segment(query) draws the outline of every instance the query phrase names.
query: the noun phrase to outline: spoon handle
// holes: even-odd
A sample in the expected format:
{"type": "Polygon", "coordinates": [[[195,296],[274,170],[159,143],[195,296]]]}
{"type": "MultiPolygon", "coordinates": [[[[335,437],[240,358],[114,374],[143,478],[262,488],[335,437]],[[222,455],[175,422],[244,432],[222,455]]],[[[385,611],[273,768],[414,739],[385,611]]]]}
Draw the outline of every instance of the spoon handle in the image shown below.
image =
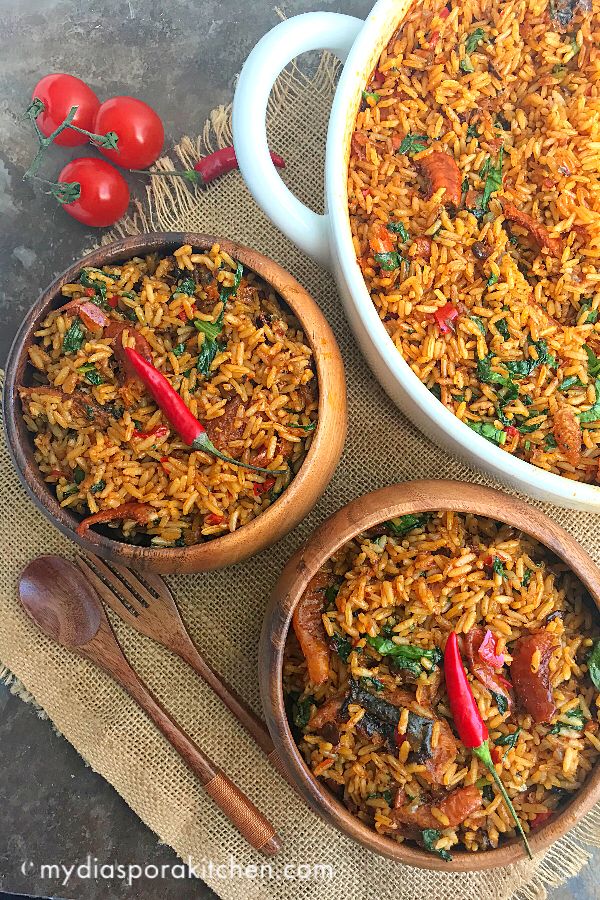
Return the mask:
{"type": "Polygon", "coordinates": [[[250,800],[229,778],[222,770],[211,761],[174,721],[137,675],[122,654],[117,655],[112,647],[108,647],[102,627],[97,635],[85,648],[90,650],[89,657],[101,665],[136,701],[147,714],[195,775],[200,779],[207,793],[248,842],[256,849],[269,856],[273,856],[280,850],[281,842],[272,825],[250,800]]]}
{"type": "Polygon", "coordinates": [[[173,649],[209,686],[221,700],[268,757],[275,752],[273,743],[265,724],[254,712],[251,708],[223,678],[212,669],[199,653],[191,639],[183,640],[183,634],[181,639],[173,649]]]}

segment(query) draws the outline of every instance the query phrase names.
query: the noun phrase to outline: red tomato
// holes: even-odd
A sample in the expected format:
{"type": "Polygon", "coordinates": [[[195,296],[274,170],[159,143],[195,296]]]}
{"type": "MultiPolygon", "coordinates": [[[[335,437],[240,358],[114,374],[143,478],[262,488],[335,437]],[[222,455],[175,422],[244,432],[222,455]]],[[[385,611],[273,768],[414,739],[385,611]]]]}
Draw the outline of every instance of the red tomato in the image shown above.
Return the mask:
{"type": "Polygon", "coordinates": [[[164,130],[161,120],[153,109],[141,100],[126,96],[112,97],[100,105],[96,116],[94,128],[96,133],[102,134],[113,130],[118,136],[118,149],[114,150],[99,148],[101,153],[115,163],[130,169],[144,169],[154,163],[160,154],[164,143],[164,130]]]}
{"type": "Polygon", "coordinates": [[[114,224],[125,212],[129,203],[129,188],[124,178],[113,166],[101,159],[89,157],[82,157],[70,161],[62,170],[58,178],[59,183],[79,182],[81,189],[80,197],[73,202],[63,204],[64,209],[74,218],[88,226],[102,227],[114,224]]]}
{"type": "MultiPolygon", "coordinates": [[[[44,103],[44,109],[37,118],[37,123],[43,135],[48,136],[62,123],[73,106],[79,107],[73,119],[73,124],[88,131],[93,131],[94,121],[101,102],[89,86],[77,77],[67,74],[58,73],[45,76],[40,80],[34,89],[32,99],[38,98],[44,103]]],[[[86,136],[67,128],[54,141],[57,145],[74,146],[86,144],[89,140],[86,136]]]]}

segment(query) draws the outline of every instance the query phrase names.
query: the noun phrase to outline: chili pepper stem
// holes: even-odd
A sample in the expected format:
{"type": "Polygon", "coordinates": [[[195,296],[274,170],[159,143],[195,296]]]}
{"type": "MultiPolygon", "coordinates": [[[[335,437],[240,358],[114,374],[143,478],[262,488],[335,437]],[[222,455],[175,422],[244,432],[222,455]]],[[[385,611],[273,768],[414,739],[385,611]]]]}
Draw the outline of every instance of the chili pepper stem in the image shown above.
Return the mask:
{"type": "Polygon", "coordinates": [[[193,184],[204,186],[204,180],[199,172],[192,170],[194,169],[178,170],[166,170],[162,171],[150,170],[144,170],[130,169],[132,173],[155,177],[153,176],[166,177],[180,177],[193,184]]]}
{"type": "Polygon", "coordinates": [[[473,754],[484,764],[492,776],[514,821],[523,841],[525,848],[530,859],[534,859],[525,833],[504,785],[495,768],[490,752],[488,740],[486,740],[479,746],[472,749],[473,754]]]}
{"type": "Polygon", "coordinates": [[[207,434],[203,433],[198,436],[191,445],[193,449],[208,453],[228,463],[245,468],[252,471],[273,476],[287,474],[288,469],[276,470],[272,470],[256,466],[236,460],[221,453],[209,439],[207,434]]]}

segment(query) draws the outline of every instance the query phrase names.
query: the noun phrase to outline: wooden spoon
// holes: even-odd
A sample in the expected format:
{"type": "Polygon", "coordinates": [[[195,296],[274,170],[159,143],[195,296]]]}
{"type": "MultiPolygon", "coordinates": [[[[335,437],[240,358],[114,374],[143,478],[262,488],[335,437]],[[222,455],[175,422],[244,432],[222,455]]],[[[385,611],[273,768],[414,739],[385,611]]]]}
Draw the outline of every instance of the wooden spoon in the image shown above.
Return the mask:
{"type": "Polygon", "coordinates": [[[116,680],[140,705],[202,783],[207,793],[254,848],[269,856],[275,855],[282,845],[272,825],[245,795],[199,748],[170,717],[129,665],[119,645],[97,595],[77,567],[61,557],[47,555],[34,560],[24,569],[19,582],[19,595],[26,612],[47,636],[97,664],[116,680]]]}

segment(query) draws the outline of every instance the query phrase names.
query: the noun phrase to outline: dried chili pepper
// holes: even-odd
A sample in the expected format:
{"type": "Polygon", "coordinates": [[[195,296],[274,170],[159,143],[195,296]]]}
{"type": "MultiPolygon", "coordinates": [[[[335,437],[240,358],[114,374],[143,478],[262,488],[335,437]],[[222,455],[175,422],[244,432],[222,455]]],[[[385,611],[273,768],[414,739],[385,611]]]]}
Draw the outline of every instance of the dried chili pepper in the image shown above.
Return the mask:
{"type": "Polygon", "coordinates": [[[271,476],[281,474],[286,474],[287,470],[271,470],[236,460],[221,453],[210,440],[204,425],[197,420],[163,374],[147,361],[133,348],[124,348],[124,352],[130,364],[174,429],[185,443],[193,448],[210,454],[228,463],[271,476]]]}
{"type": "Polygon", "coordinates": [[[529,858],[533,858],[527,838],[507,792],[495,768],[490,751],[488,729],[481,716],[464,669],[455,632],[451,632],[446,645],[444,657],[444,671],[449,704],[460,739],[486,767],[494,779],[521,836],[529,858]]]}
{"type": "MultiPolygon", "coordinates": [[[[234,147],[229,146],[220,149],[200,159],[194,164],[193,169],[148,171],[149,170],[131,169],[134,173],[162,177],[180,177],[195,185],[203,186],[239,167],[234,147]]],[[[282,157],[271,151],[270,156],[273,163],[277,168],[285,168],[285,162],[282,157]]]]}
{"type": "MultiPolygon", "coordinates": [[[[234,147],[229,146],[220,149],[204,157],[194,164],[194,171],[199,173],[203,184],[206,184],[220,176],[238,168],[238,163],[234,147]]],[[[285,168],[285,163],[282,157],[276,154],[271,152],[270,155],[275,166],[281,168],[285,168]]]]}

